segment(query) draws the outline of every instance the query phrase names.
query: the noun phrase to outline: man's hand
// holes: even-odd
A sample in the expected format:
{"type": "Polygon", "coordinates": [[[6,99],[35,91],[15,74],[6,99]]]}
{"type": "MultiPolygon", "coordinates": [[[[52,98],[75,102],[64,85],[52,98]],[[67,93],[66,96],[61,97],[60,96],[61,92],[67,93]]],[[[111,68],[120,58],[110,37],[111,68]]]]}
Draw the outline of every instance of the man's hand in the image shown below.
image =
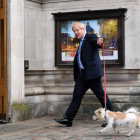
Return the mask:
{"type": "Polygon", "coordinates": [[[97,45],[98,44],[102,46],[103,46],[103,38],[98,37],[97,41],[97,45]]]}

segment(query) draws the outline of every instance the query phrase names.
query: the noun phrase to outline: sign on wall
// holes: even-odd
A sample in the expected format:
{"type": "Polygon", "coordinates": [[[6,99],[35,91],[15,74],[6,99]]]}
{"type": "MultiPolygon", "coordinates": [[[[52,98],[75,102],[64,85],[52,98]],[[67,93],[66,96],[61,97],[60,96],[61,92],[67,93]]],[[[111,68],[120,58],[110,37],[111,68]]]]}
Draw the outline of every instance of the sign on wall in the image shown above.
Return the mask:
{"type": "Polygon", "coordinates": [[[103,37],[104,43],[104,53],[102,49],[99,50],[100,59],[103,60],[103,54],[106,61],[106,64],[111,66],[112,65],[117,65],[124,66],[124,58],[125,60],[124,53],[124,14],[126,10],[127,9],[112,9],[110,10],[86,11],[82,12],[64,13],[57,13],[53,14],[55,18],[55,62],[56,66],[69,66],[73,65],[74,58],[76,54],[79,45],[79,41],[75,36],[72,30],[72,26],[71,25],[76,21],[82,22],[84,25],[85,23],[86,31],[89,34],[95,33],[97,37],[103,37]]]}

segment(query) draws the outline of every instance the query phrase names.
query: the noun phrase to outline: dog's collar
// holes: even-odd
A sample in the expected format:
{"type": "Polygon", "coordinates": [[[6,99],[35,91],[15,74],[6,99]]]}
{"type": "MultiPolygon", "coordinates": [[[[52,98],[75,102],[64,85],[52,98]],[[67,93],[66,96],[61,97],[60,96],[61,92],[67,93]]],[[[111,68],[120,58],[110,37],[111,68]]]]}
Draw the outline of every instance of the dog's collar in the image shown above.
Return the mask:
{"type": "Polygon", "coordinates": [[[107,108],[105,106],[105,114],[104,118],[106,118],[106,114],[107,108]]]}

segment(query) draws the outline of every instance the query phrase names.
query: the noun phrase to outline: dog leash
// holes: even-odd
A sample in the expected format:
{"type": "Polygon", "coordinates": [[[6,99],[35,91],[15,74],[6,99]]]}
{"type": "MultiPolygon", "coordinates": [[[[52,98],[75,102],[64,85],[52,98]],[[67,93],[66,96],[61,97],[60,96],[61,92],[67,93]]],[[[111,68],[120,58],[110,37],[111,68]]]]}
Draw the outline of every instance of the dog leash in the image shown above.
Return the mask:
{"type": "MultiPolygon", "coordinates": [[[[106,117],[107,106],[106,103],[107,105],[106,94],[106,78],[105,65],[105,61],[104,54],[105,56],[104,49],[104,44],[102,43],[99,44],[102,46],[103,50],[103,58],[104,72],[104,97],[105,111],[105,119],[106,117]]],[[[103,43],[103,39],[102,37],[102,41],[103,43]]]]}

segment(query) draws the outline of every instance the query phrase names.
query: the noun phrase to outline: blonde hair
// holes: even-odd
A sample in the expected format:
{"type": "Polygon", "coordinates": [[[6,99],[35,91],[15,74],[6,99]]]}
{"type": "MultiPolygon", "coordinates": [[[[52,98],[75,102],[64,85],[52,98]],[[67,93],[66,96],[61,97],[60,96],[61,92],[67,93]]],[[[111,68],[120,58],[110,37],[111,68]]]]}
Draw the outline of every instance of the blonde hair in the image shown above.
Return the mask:
{"type": "Polygon", "coordinates": [[[81,29],[86,29],[84,24],[80,22],[74,22],[72,25],[72,31],[75,26],[76,26],[80,28],[81,29]]]}

